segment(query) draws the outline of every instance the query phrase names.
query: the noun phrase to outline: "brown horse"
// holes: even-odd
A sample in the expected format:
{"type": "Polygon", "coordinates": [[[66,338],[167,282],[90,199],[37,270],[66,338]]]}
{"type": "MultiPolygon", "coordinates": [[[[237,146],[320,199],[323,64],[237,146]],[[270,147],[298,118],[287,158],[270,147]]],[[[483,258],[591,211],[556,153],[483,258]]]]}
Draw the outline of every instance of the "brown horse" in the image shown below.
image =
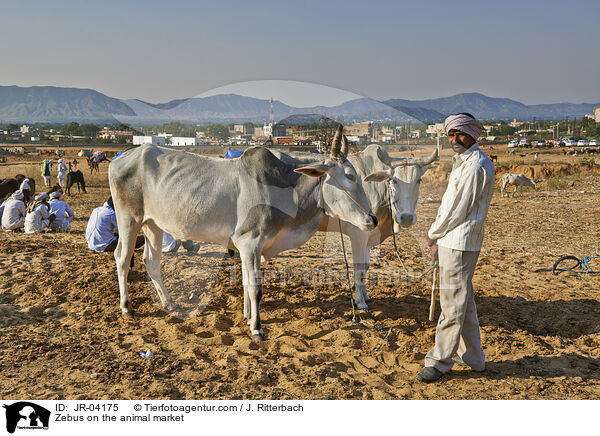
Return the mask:
{"type": "Polygon", "coordinates": [[[70,190],[72,186],[76,183],[78,187],[78,194],[82,189],[85,194],[86,192],[85,182],[83,174],[80,170],[76,170],[78,171],[68,173],[66,179],[66,193],[70,196],[70,190]]]}
{"type": "Polygon", "coordinates": [[[7,196],[19,189],[20,183],[17,179],[11,178],[9,179],[4,179],[0,181],[0,200],[4,199],[7,196]]]}

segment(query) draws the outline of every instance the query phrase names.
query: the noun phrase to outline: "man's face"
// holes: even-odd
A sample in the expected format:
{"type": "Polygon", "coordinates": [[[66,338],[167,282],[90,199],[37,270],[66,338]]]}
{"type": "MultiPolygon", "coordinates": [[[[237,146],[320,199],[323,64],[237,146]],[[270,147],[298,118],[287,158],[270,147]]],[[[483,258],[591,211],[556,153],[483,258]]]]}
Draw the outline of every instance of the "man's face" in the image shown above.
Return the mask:
{"type": "Polygon", "coordinates": [[[449,142],[452,148],[455,153],[461,153],[472,146],[476,142],[474,138],[467,134],[461,131],[455,129],[451,129],[448,133],[449,142]]]}

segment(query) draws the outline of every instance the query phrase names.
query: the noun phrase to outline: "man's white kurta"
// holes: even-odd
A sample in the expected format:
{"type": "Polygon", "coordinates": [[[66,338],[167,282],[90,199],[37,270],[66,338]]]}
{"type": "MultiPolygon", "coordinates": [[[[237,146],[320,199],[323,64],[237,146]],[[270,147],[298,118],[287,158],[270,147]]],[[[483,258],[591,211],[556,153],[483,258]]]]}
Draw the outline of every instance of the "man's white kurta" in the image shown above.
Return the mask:
{"type": "Polygon", "coordinates": [[[462,153],[453,157],[454,163],[446,191],[443,196],[437,216],[428,233],[429,238],[437,240],[437,245],[461,251],[480,251],[483,242],[485,218],[493,195],[495,176],[495,171],[493,163],[479,148],[477,142],[468,149],[462,153]]]}

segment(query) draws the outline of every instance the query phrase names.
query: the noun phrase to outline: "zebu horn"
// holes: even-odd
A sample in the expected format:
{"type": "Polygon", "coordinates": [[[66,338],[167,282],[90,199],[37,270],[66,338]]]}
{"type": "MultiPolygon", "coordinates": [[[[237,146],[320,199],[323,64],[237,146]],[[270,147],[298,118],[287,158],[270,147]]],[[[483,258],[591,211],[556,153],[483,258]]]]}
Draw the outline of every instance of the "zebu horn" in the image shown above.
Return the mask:
{"type": "Polygon", "coordinates": [[[331,148],[331,157],[335,158],[339,157],[340,152],[341,148],[341,139],[343,135],[343,125],[339,124],[334,137],[331,148]]]}
{"type": "Polygon", "coordinates": [[[348,148],[349,150],[348,141],[346,135],[343,135],[342,138],[342,143],[341,150],[340,152],[346,156],[348,155],[348,148]]]}
{"type": "Polygon", "coordinates": [[[386,165],[390,167],[392,167],[392,161],[387,151],[380,146],[378,146],[377,151],[377,155],[380,160],[386,165]]]}
{"type": "Polygon", "coordinates": [[[392,167],[414,165],[422,167],[426,166],[438,159],[438,152],[436,147],[433,153],[429,156],[425,158],[404,158],[394,159],[392,163],[392,167]]]}

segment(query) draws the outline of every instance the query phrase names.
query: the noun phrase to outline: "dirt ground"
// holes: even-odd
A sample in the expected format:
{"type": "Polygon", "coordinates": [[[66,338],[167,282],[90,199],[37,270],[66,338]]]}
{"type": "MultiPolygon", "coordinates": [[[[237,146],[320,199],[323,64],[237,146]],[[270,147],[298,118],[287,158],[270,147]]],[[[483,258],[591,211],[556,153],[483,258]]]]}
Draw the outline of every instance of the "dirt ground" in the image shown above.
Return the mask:
{"type": "MultiPolygon", "coordinates": [[[[480,373],[457,367],[438,384],[424,385],[414,379],[434,341],[435,323],[428,321],[431,277],[409,282],[395,256],[391,238],[373,251],[368,290],[372,298],[369,312],[360,311],[362,322],[354,323],[339,234],[317,234],[303,247],[283,253],[264,265],[265,287],[261,313],[267,340],[261,344],[252,343],[242,316],[242,291],[239,259],[224,257],[224,249],[206,243],[196,255],[181,250],[163,257],[165,283],[182,309],[170,315],[159,309],[139,251],[135,255],[136,266],[130,276],[130,295],[138,316],[130,320],[121,316],[113,255],[88,251],[83,234],[90,212],[108,198],[107,165],[102,163],[100,175],[91,176],[83,159],[79,158],[88,186],[88,192],[65,197],[76,214],[70,233],[33,235],[2,233],[0,239],[0,391],[5,399],[600,399],[600,280],[597,275],[539,272],[533,270],[549,266],[561,255],[598,256],[599,241],[600,167],[583,157],[542,150],[535,161],[532,149],[509,155],[505,146],[484,147],[488,155],[498,155],[497,176],[516,169],[545,180],[534,190],[526,189],[514,198],[501,198],[498,187],[489,212],[484,243],[474,279],[487,370],[480,373]],[[153,353],[152,359],[139,356],[148,349],[153,353]]],[[[398,235],[398,245],[409,271],[426,269],[424,238],[436,213],[451,165],[451,151],[444,150],[440,163],[428,172],[422,184],[416,225],[398,235]]],[[[36,177],[38,193],[42,186],[39,157],[8,157],[8,163],[0,165],[0,179],[21,173],[36,177]]],[[[600,258],[591,266],[600,272],[600,258]]]]}

